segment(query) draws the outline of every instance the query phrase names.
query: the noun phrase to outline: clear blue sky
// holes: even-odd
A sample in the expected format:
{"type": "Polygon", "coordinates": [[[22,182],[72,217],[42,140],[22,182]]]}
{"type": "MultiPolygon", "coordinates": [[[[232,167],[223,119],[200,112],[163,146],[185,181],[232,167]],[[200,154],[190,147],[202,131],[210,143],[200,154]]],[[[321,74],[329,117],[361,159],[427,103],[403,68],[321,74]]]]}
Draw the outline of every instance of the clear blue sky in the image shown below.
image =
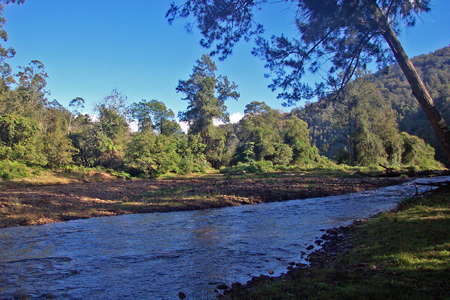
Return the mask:
{"type": "MultiPolygon", "coordinates": [[[[6,8],[7,28],[10,38],[8,44],[16,49],[18,55],[11,61],[13,66],[24,65],[34,58],[43,62],[49,75],[47,88],[51,91],[50,99],[56,99],[65,105],[72,99],[79,96],[87,100],[88,106],[87,112],[92,112],[94,105],[110,93],[112,89],[117,89],[127,96],[130,103],[144,99],[157,99],[163,101],[176,112],[185,109],[186,104],[175,91],[178,80],[187,78],[196,59],[208,51],[199,46],[200,36],[196,33],[186,33],[183,19],[170,26],[164,17],[170,1],[154,0],[115,1],[107,0],[86,0],[72,1],[50,0],[27,0],[23,6],[12,5],[6,8]]],[[[241,43],[234,51],[233,55],[224,62],[218,62],[219,72],[227,76],[238,84],[241,98],[238,102],[230,101],[226,104],[230,113],[242,112],[246,104],[254,100],[263,101],[276,108],[282,108],[275,94],[268,89],[269,80],[264,78],[263,62],[250,55],[251,44],[241,43]]],[[[427,53],[450,44],[450,0],[433,0],[431,13],[423,14],[416,27],[403,30],[400,38],[410,56],[427,53]]],[[[269,34],[278,33],[283,31],[292,32],[293,28],[292,10],[287,9],[284,5],[260,12],[260,18],[265,24],[269,34]]]]}

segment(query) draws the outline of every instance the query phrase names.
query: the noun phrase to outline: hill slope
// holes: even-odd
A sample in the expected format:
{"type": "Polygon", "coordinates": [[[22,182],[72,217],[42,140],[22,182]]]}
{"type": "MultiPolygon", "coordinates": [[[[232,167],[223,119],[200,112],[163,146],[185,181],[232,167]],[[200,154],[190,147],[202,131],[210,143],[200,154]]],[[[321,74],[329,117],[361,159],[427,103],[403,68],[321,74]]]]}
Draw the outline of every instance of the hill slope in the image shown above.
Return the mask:
{"type": "MultiPolygon", "coordinates": [[[[372,75],[367,76],[367,79],[375,85],[388,105],[394,109],[400,131],[404,131],[420,137],[437,149],[437,159],[443,160],[443,155],[430,124],[411,92],[410,87],[403,74],[397,65],[393,65],[372,75]]],[[[314,143],[322,153],[332,158],[336,159],[342,145],[336,137],[340,135],[338,131],[346,129],[336,127],[335,119],[337,118],[339,102],[331,98],[325,98],[317,102],[311,103],[297,111],[297,114],[309,124],[312,138],[314,143]]],[[[450,121],[450,45],[432,53],[415,57],[413,62],[430,91],[439,110],[449,125],[450,121]]]]}

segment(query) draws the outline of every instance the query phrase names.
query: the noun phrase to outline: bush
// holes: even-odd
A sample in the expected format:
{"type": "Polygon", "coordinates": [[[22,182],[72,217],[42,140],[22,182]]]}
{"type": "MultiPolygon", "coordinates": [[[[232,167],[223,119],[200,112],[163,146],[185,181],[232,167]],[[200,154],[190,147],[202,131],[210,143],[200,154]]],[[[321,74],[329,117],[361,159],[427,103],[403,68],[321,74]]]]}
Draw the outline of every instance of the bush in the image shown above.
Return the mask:
{"type": "Polygon", "coordinates": [[[62,168],[62,171],[67,174],[76,175],[84,175],[88,173],[89,171],[93,170],[92,168],[88,168],[83,166],[73,165],[67,165],[62,168]]]}
{"type": "Polygon", "coordinates": [[[0,178],[4,179],[5,180],[10,180],[18,178],[22,178],[30,176],[33,174],[33,170],[24,164],[16,161],[2,160],[4,161],[0,161],[0,178]]]}
{"type": "Polygon", "coordinates": [[[62,171],[66,174],[77,177],[82,178],[88,177],[96,173],[107,173],[118,178],[125,179],[130,179],[133,177],[130,174],[129,170],[116,170],[102,167],[90,168],[82,166],[73,165],[69,165],[62,168],[62,171]]]}
{"type": "Polygon", "coordinates": [[[17,115],[11,114],[0,116],[0,160],[6,160],[20,162],[33,165],[39,165],[43,166],[47,164],[39,134],[39,128],[35,120],[17,115]]]}
{"type": "Polygon", "coordinates": [[[429,145],[423,140],[417,136],[411,135],[405,132],[401,132],[401,136],[403,144],[403,150],[402,154],[401,159],[402,164],[407,167],[414,167],[417,169],[421,169],[425,170],[430,169],[442,169],[443,167],[439,162],[434,159],[435,151],[433,147],[429,145]]]}
{"type": "Polygon", "coordinates": [[[271,161],[251,161],[247,163],[244,163],[241,162],[234,166],[221,169],[220,171],[222,174],[231,175],[240,175],[248,173],[257,174],[261,174],[275,171],[273,165],[271,161]]]}
{"type": "Polygon", "coordinates": [[[110,169],[108,172],[109,173],[114,176],[121,179],[125,179],[129,180],[133,177],[130,174],[124,171],[119,171],[110,169]]]}
{"type": "Polygon", "coordinates": [[[178,173],[178,166],[181,156],[176,152],[177,148],[177,144],[175,139],[161,135],[156,135],[150,131],[144,131],[133,136],[131,141],[128,145],[126,152],[125,159],[127,168],[133,169],[138,171],[145,177],[153,178],[169,172],[173,172],[178,173]]]}

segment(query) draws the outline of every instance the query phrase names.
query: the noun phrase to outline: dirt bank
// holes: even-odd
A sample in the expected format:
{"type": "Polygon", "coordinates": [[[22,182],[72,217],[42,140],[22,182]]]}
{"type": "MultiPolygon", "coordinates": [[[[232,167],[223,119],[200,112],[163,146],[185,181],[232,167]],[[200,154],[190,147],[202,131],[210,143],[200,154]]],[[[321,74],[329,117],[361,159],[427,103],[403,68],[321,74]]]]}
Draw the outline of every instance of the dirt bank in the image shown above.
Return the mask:
{"type": "Polygon", "coordinates": [[[264,178],[227,178],[220,176],[213,176],[205,178],[188,178],[153,180],[113,181],[104,182],[74,183],[51,185],[10,185],[0,190],[0,227],[41,224],[83,218],[124,214],[158,212],[212,208],[247,204],[334,195],[353,192],[401,183],[407,179],[399,178],[343,177],[307,173],[309,174],[278,174],[274,177],[264,178]]]}

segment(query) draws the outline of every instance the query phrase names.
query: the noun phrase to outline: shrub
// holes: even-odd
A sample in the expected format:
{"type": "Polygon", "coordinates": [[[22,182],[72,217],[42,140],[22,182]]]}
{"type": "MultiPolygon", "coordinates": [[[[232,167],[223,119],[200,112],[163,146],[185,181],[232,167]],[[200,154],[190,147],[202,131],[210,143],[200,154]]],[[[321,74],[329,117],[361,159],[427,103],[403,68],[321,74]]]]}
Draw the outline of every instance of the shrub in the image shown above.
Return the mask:
{"type": "Polygon", "coordinates": [[[401,132],[401,136],[403,144],[403,149],[401,161],[404,166],[412,166],[418,169],[441,169],[442,165],[434,159],[435,151],[433,147],[429,145],[423,140],[417,136],[411,135],[405,132],[401,132]]]}
{"type": "Polygon", "coordinates": [[[248,173],[257,174],[261,174],[275,171],[273,165],[271,161],[251,161],[247,163],[241,163],[241,162],[234,166],[221,169],[221,173],[229,175],[240,175],[248,173]]]}
{"type": "Polygon", "coordinates": [[[9,180],[18,178],[22,178],[30,176],[33,174],[33,170],[24,164],[20,162],[15,161],[3,160],[4,161],[0,161],[0,177],[5,180],[9,180]]]}
{"type": "Polygon", "coordinates": [[[161,135],[155,135],[152,131],[147,131],[134,135],[131,141],[128,145],[125,158],[126,162],[128,168],[133,169],[141,173],[141,176],[146,177],[157,177],[168,172],[173,172],[178,173],[178,165],[181,158],[179,154],[176,151],[177,144],[175,139],[161,135]]]}
{"type": "Polygon", "coordinates": [[[39,134],[39,129],[37,123],[31,119],[17,115],[12,114],[0,116],[0,160],[18,161],[29,164],[42,166],[47,164],[39,134]]]}

